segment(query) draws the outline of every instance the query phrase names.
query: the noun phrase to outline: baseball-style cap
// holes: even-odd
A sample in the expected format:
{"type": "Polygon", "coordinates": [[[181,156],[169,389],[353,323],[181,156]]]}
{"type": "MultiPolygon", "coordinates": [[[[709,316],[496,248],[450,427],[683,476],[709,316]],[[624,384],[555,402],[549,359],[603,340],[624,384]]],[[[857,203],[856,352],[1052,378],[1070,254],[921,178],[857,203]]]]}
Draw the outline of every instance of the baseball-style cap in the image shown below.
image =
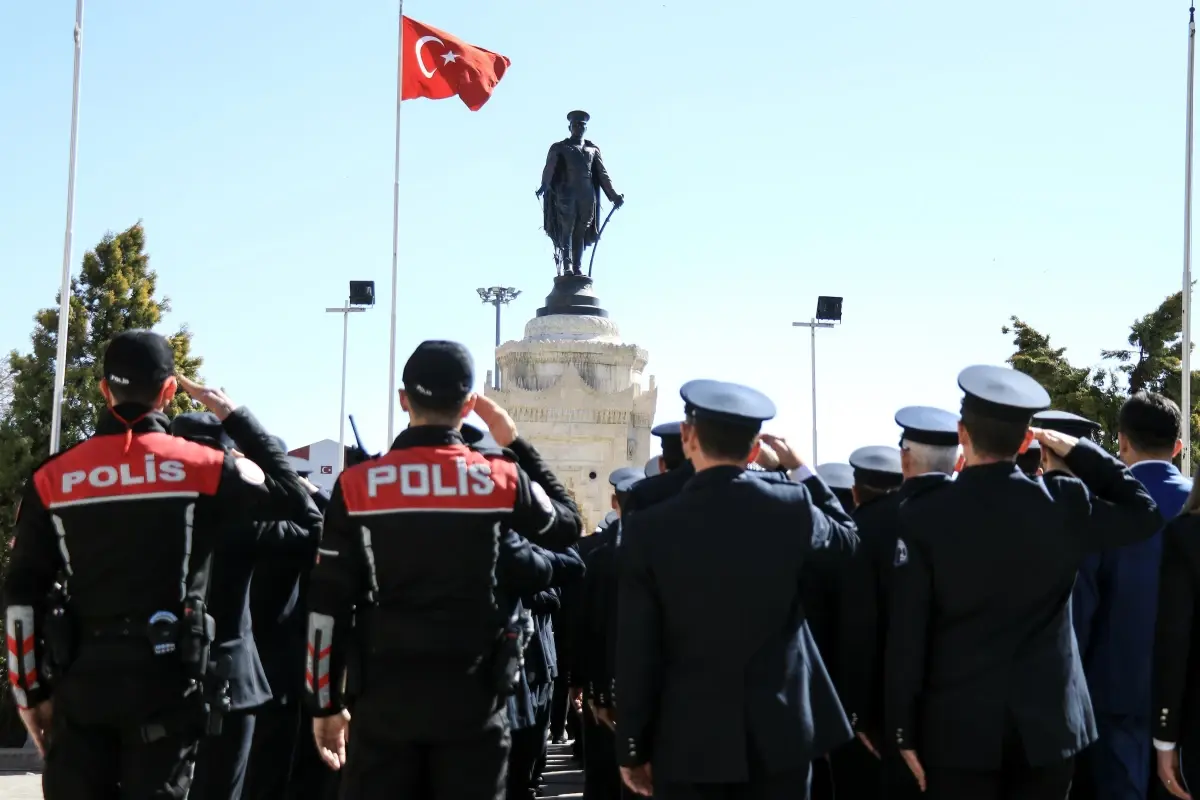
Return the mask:
{"type": "Polygon", "coordinates": [[[153,389],[175,374],[174,352],[168,341],[162,336],[149,330],[136,329],[120,332],[109,344],[103,356],[103,374],[109,384],[119,388],[153,389]]]}
{"type": "Polygon", "coordinates": [[[410,356],[404,367],[402,377],[404,389],[415,403],[422,407],[438,410],[449,410],[463,403],[472,390],[474,382],[473,360],[468,350],[457,342],[430,340],[421,343],[410,356]]]}

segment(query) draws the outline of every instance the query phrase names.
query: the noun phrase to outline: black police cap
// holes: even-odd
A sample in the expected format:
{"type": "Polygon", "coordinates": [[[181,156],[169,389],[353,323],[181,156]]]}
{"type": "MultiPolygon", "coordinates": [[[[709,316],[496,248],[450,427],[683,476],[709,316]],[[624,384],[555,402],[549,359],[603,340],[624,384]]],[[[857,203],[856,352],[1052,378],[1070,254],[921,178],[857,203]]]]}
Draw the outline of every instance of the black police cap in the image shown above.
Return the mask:
{"type": "Polygon", "coordinates": [[[1078,438],[1093,439],[1095,435],[1102,427],[1099,423],[1073,413],[1059,410],[1048,410],[1034,414],[1031,421],[1034,426],[1063,433],[1078,438]]]}
{"type": "Polygon", "coordinates": [[[921,406],[909,406],[899,410],[894,418],[897,425],[903,428],[903,441],[936,446],[955,446],[959,443],[958,430],[959,415],[937,408],[921,406]]]}
{"type": "Polygon", "coordinates": [[[614,487],[618,494],[627,494],[633,489],[636,484],[645,479],[645,475],[634,474],[625,477],[618,483],[614,487]]]}
{"type": "Polygon", "coordinates": [[[1050,407],[1050,398],[1045,389],[1032,377],[1012,369],[987,365],[979,365],[966,368],[958,375],[958,383],[964,394],[962,405],[963,411],[974,413],[980,416],[997,420],[1028,425],[1031,417],[1036,413],[1050,407]]]}
{"type": "Polygon", "coordinates": [[[590,120],[590,116],[586,111],[578,110],[573,110],[567,114],[567,119],[571,122],[580,121],[586,123],[590,120]]]}
{"type": "Polygon", "coordinates": [[[688,416],[758,430],[763,422],[775,418],[777,408],[767,396],[756,390],[739,384],[710,380],[694,380],[684,384],[680,391],[681,396],[685,403],[685,412],[688,416]]]}
{"type": "Polygon", "coordinates": [[[889,489],[899,486],[904,480],[901,465],[901,451],[897,448],[882,446],[865,446],[857,449],[850,454],[849,463],[853,469],[855,482],[872,488],[889,489]]]}
{"type": "Polygon", "coordinates": [[[645,477],[644,472],[631,467],[621,467],[609,473],[608,481],[614,489],[618,488],[622,483],[633,477],[645,477]]]}
{"type": "Polygon", "coordinates": [[[414,351],[404,366],[402,377],[404,388],[414,402],[423,407],[442,408],[463,403],[472,390],[474,382],[473,360],[468,350],[458,342],[432,340],[421,343],[414,351]]]}
{"type": "MultiPolygon", "coordinates": [[[[172,419],[169,430],[172,435],[192,439],[206,439],[217,443],[225,449],[233,449],[237,446],[226,432],[220,419],[214,414],[210,412],[193,412],[178,415],[172,419]]],[[[282,445],[282,439],[277,441],[282,445]]]]}
{"type": "Polygon", "coordinates": [[[854,469],[850,464],[832,462],[819,465],[813,471],[832,489],[848,490],[852,488],[854,483],[854,469]]]}
{"type": "Polygon", "coordinates": [[[501,449],[499,445],[489,432],[480,429],[468,424],[463,424],[460,431],[465,443],[483,449],[501,449]]]}
{"type": "Polygon", "coordinates": [[[149,330],[136,329],[121,332],[114,337],[106,349],[103,359],[103,375],[110,385],[121,388],[151,389],[161,385],[168,378],[175,374],[174,352],[169,342],[161,335],[149,330]]]}

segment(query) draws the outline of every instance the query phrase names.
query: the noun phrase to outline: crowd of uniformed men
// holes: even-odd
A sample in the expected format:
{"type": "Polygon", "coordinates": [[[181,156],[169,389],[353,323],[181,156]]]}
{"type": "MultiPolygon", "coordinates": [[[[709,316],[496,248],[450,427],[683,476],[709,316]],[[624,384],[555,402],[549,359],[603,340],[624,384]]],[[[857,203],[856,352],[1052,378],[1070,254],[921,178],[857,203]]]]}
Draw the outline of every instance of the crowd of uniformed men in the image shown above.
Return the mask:
{"type": "Polygon", "coordinates": [[[461,344],[425,341],[406,362],[399,400],[410,421],[386,453],[353,459],[328,497],[290,466],[283,444],[222,392],[177,377],[168,341],[149,331],[126,331],[107,347],[101,387],[107,402],[94,436],[40,464],[22,497],[5,589],[8,679],[24,723],[44,758],[43,793],[53,800],[128,798],[531,798],[539,791],[549,741],[571,741],[586,778],[584,798],[909,798],[1142,798],[1200,787],[1189,753],[1200,751],[1199,615],[1192,617],[1200,578],[1200,498],[1171,462],[1180,454],[1181,410],[1163,395],[1136,393],[1120,411],[1118,458],[1094,444],[1100,425],[1051,407],[1048,393],[1029,376],[996,366],[962,371],[962,414],[914,405],[898,411],[899,446],[863,446],[845,463],[808,467],[786,441],[760,430],[776,414],[772,401],[749,387],[700,379],[682,387],[682,421],[655,427],[663,453],[644,468],[613,472],[612,513],[587,537],[574,501],[502,407],[473,392],[473,361],[461,344]],[[167,418],[163,410],[181,389],[210,411],[167,418]],[[485,422],[487,434],[463,423],[472,411],[485,422]]]}

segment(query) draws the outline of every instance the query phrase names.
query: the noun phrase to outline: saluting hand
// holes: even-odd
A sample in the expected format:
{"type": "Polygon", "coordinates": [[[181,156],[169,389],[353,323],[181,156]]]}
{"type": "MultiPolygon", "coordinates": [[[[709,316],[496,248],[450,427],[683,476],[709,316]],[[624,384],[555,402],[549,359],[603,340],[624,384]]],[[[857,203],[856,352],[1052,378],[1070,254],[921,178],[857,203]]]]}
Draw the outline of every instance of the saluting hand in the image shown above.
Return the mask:
{"type": "Polygon", "coordinates": [[[779,456],[770,445],[760,439],[758,453],[755,459],[755,463],[769,471],[774,471],[780,469],[781,464],[779,456]]]}
{"type": "Polygon", "coordinates": [[[482,395],[477,395],[475,407],[475,412],[485,423],[494,440],[502,447],[508,447],[518,436],[516,425],[512,418],[505,409],[489,398],[482,395]]]}
{"type": "Polygon", "coordinates": [[[237,408],[236,404],[226,396],[222,389],[205,387],[183,376],[178,376],[177,380],[180,386],[193,400],[202,404],[223,421],[237,408]]]}
{"type": "Polygon", "coordinates": [[[925,792],[927,787],[925,772],[916,751],[909,749],[902,749],[900,752],[906,764],[917,781],[921,792],[925,792]]]}
{"type": "Polygon", "coordinates": [[[1056,431],[1039,428],[1031,428],[1034,437],[1043,447],[1047,448],[1060,458],[1065,458],[1068,454],[1078,443],[1078,438],[1056,431]]]}
{"type": "Polygon", "coordinates": [[[1158,776],[1169,793],[1174,797],[1184,800],[1191,800],[1192,796],[1185,790],[1181,773],[1178,749],[1168,751],[1156,750],[1157,770],[1158,776]]]}
{"type": "Polygon", "coordinates": [[[771,449],[775,454],[781,467],[788,470],[796,469],[803,466],[803,460],[791,447],[785,439],[768,433],[763,433],[759,436],[761,442],[771,449]]]}

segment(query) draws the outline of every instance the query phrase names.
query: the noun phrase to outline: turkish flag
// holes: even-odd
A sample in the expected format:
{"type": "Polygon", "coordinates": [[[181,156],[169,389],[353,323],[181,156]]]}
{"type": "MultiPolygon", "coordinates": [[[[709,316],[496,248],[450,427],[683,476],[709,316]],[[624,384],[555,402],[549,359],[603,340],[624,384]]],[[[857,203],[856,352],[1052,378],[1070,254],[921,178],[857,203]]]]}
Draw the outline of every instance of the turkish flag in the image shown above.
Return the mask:
{"type": "Polygon", "coordinates": [[[405,16],[403,20],[402,51],[401,55],[403,72],[401,100],[421,98],[443,99],[458,95],[471,111],[478,111],[486,102],[511,63],[508,58],[467,43],[442,31],[415,21],[405,16]]]}

